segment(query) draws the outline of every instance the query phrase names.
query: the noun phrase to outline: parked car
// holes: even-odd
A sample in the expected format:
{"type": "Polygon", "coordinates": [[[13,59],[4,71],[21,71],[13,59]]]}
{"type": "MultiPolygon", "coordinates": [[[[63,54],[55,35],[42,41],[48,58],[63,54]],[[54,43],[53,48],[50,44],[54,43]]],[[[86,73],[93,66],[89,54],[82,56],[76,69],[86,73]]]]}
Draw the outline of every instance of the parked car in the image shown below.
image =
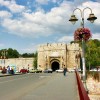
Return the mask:
{"type": "Polygon", "coordinates": [[[97,71],[97,68],[93,68],[89,71],[97,71]]]}
{"type": "Polygon", "coordinates": [[[32,73],[41,73],[42,71],[43,70],[34,69],[30,69],[29,72],[32,73]]]}
{"type": "Polygon", "coordinates": [[[68,72],[75,72],[75,69],[68,69],[68,72]]]}
{"type": "Polygon", "coordinates": [[[7,69],[2,69],[2,73],[4,74],[7,73],[7,69]]]}
{"type": "Polygon", "coordinates": [[[2,70],[0,68],[0,73],[2,73],[2,70]]]}
{"type": "Polygon", "coordinates": [[[52,69],[46,69],[42,72],[47,73],[52,73],[53,72],[52,69]]]}
{"type": "Polygon", "coordinates": [[[3,74],[7,73],[7,69],[4,67],[3,66],[2,71],[3,74]]]}
{"type": "Polygon", "coordinates": [[[26,74],[24,73],[28,73],[28,70],[26,69],[21,69],[20,72],[21,73],[26,74]]]}
{"type": "Polygon", "coordinates": [[[38,73],[42,73],[42,70],[38,69],[37,72],[38,73]]]}
{"type": "Polygon", "coordinates": [[[77,71],[81,72],[81,69],[79,68],[78,67],[77,71]]]}
{"type": "Polygon", "coordinates": [[[2,73],[2,67],[0,65],[0,73],[2,73]]]}
{"type": "Polygon", "coordinates": [[[31,69],[29,71],[30,73],[34,73],[38,70],[31,69]]]}
{"type": "Polygon", "coordinates": [[[55,71],[58,73],[62,73],[63,71],[63,69],[59,69],[55,71]]]}

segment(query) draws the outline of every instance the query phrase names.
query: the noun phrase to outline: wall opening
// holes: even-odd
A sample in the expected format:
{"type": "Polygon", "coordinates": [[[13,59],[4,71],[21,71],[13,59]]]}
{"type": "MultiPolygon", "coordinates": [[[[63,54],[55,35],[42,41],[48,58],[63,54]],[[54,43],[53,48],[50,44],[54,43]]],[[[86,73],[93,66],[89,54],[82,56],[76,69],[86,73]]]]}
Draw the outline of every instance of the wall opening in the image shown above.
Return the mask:
{"type": "Polygon", "coordinates": [[[53,71],[54,71],[60,68],[59,65],[59,63],[55,61],[55,62],[52,63],[51,68],[53,71]]]}

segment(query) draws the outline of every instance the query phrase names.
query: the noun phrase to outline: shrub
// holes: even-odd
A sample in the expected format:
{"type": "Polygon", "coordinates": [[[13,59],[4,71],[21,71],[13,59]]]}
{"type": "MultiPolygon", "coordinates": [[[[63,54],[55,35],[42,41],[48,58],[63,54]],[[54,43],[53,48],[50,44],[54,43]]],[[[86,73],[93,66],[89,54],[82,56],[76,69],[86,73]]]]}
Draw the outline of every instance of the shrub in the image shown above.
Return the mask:
{"type": "Polygon", "coordinates": [[[87,74],[87,78],[90,77],[91,77],[96,81],[100,82],[100,72],[96,71],[97,72],[89,72],[88,70],[87,74]]]}

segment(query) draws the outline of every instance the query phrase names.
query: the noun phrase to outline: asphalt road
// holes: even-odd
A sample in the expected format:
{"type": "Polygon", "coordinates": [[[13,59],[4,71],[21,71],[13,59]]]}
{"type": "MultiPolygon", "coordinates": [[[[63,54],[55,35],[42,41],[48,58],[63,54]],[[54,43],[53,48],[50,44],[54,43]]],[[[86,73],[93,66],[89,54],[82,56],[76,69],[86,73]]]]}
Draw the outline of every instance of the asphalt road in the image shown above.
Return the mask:
{"type": "Polygon", "coordinates": [[[35,73],[33,74],[27,74],[14,76],[0,77],[0,100],[79,100],[77,89],[77,87],[74,73],[66,74],[68,75],[64,77],[62,73],[35,73]]]}

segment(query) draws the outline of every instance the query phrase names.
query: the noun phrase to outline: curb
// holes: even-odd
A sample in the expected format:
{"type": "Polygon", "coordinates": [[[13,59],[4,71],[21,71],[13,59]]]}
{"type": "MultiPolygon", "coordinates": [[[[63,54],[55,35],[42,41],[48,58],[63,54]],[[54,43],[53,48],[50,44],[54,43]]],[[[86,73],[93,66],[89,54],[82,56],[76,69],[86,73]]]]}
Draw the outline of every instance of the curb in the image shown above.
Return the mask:
{"type": "Polygon", "coordinates": [[[11,76],[18,75],[24,75],[22,74],[3,74],[1,75],[0,76],[1,77],[11,76]]]}

